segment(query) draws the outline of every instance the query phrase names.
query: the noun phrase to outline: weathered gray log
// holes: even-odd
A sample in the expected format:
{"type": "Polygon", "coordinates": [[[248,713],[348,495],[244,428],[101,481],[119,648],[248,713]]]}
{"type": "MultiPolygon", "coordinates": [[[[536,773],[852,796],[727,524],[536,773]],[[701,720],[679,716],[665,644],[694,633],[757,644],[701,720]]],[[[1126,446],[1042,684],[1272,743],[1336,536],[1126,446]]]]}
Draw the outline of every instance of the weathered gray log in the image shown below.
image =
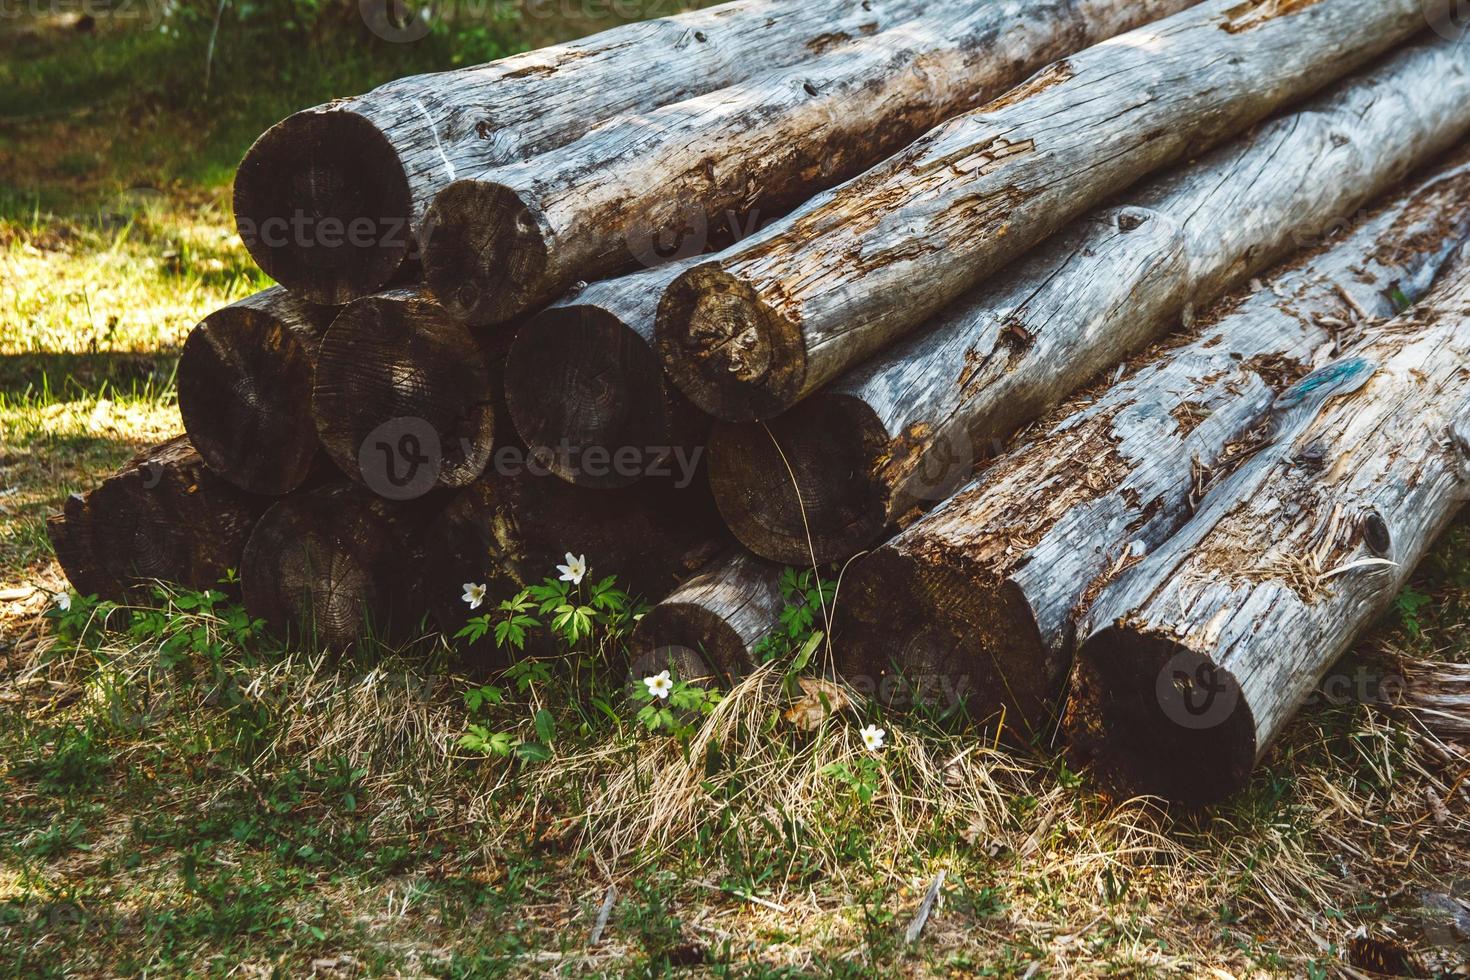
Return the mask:
{"type": "Polygon", "coordinates": [[[421,559],[423,531],[443,502],[437,495],[400,504],[385,500],[352,483],[338,482],[289,496],[271,507],[259,520],[245,547],[240,569],[242,597],[247,610],[287,641],[315,643],[326,649],[345,650],[366,639],[389,641],[405,637],[427,611],[418,602],[416,570],[421,559]]]}
{"type": "Polygon", "coordinates": [[[411,499],[436,488],[464,487],[481,475],[493,452],[506,337],[478,337],[460,321],[448,315],[421,287],[407,287],[351,302],[342,311],[320,344],[311,408],[315,430],[326,453],[342,472],[388,499],[411,499]]]}
{"type": "MultiPolygon", "coordinates": [[[[442,631],[451,638],[470,618],[494,611],[495,605],[525,586],[553,576],[567,553],[584,557],[590,569],[587,584],[615,574],[620,587],[636,595],[661,595],[728,545],[703,479],[681,488],[671,480],[646,480],[626,489],[598,490],[570,485],[532,464],[515,465],[516,447],[503,447],[486,475],[460,492],[427,532],[423,571],[424,599],[442,631]],[[487,586],[486,605],[475,611],[462,599],[466,582],[487,586]]],[[[470,658],[486,668],[504,665],[505,653],[488,638],[468,648],[458,643],[470,658]]]]}
{"type": "Polygon", "coordinates": [[[1190,156],[1340,77],[1424,27],[1418,0],[1328,0],[1284,4],[1274,0],[1206,0],[1194,7],[1059,61],[989,105],[946,123],[876,168],[815,200],[718,261],[693,268],[673,284],[660,306],[657,332],[660,355],[673,380],[694,403],[718,418],[739,422],[772,417],[939,311],[973,285],[1089,209],[1151,172],[1190,156]]]}
{"type": "Polygon", "coordinates": [[[1377,328],[1340,359],[1284,392],[1272,409],[1267,445],[1244,460],[1207,496],[1193,519],[1160,549],[1102,592],[1093,608],[1094,631],[1079,652],[1066,718],[1073,758],[1118,796],[1152,795],[1189,805],[1208,805],[1245,787],[1252,769],[1340,654],[1388,608],[1428,547],[1456,515],[1470,488],[1470,267],[1462,264],[1418,307],[1377,328]]]}
{"type": "Polygon", "coordinates": [[[319,342],[338,311],[300,300],[280,286],[265,290],[210,314],[192,330],[182,349],[177,375],[179,409],[191,443],[214,472],[250,492],[279,497],[304,483],[319,458],[319,442],[309,414],[319,342]]]}
{"type": "Polygon", "coordinates": [[[755,650],[760,641],[778,629],[784,604],[779,584],[781,567],[740,550],[723,556],[679,587],[645,614],[632,634],[630,645],[635,662],[660,663],[665,657],[682,664],[702,660],[711,669],[715,680],[727,689],[758,665],[755,650]]]}
{"type": "Polygon", "coordinates": [[[262,269],[288,288],[317,303],[342,304],[387,287],[417,238],[427,238],[421,220],[433,194],[461,176],[526,159],[579,138],[593,126],[622,113],[644,111],[734,84],[761,72],[807,60],[854,37],[869,35],[925,13],[933,0],[818,0],[797,4],[763,0],[742,0],[712,9],[618,27],[581,40],[517,55],[486,65],[396,80],[365,94],[296,113],[261,135],[242,161],[234,186],[235,215],[245,245],[262,269]]]}
{"type": "Polygon", "coordinates": [[[272,500],[245,492],[216,475],[182,435],[141,452],[92,491],[69,500],[62,513],[47,526],[64,570],[79,592],[117,601],[144,596],[157,580],[192,590],[217,589],[230,570],[237,568],[250,530],[272,500]]]}
{"type": "Polygon", "coordinates": [[[790,564],[841,560],[874,543],[911,514],[949,496],[969,477],[974,461],[1096,374],[1170,327],[1189,306],[1202,307],[1304,243],[1315,242],[1416,165],[1451,145],[1470,129],[1470,43],[1437,42],[1411,46],[1289,115],[1284,115],[1128,198],[1131,206],[1108,209],[1076,224],[1027,259],[974,290],[928,326],[767,424],[717,424],[710,439],[710,480],[722,513],[738,539],[758,554],[790,564]]]}
{"type": "Polygon", "coordinates": [[[586,487],[611,488],[631,485],[678,450],[689,456],[701,449],[711,420],[667,383],[652,345],[655,313],[661,292],[691,261],[671,263],[637,274],[590,284],[528,321],[515,335],[505,366],[505,400],[517,433],[548,469],[566,481],[586,487]]]}
{"type": "Polygon", "coordinates": [[[1401,302],[1422,296],[1446,257],[1470,228],[1470,165],[1462,165],[1392,203],[1338,245],[1206,318],[1187,336],[1142,356],[1132,374],[1079,407],[1063,407],[1035,435],[1007,452],[956,496],[848,569],[835,617],[836,652],[844,674],[883,689],[883,679],[895,671],[982,719],[1004,712],[1007,726],[1040,732],[1050,723],[1071,656],[1076,619],[1106,583],[1160,545],[1186,521],[1209,473],[1248,443],[1277,391],[1307,373],[1317,357],[1331,357],[1334,335],[1348,336],[1361,323],[1394,314],[1401,302]]]}
{"type": "Polygon", "coordinates": [[[924,18],[834,50],[823,57],[643,114],[614,118],[554,152],[453,183],[437,196],[426,217],[435,234],[424,248],[424,277],[451,312],[473,323],[499,323],[549,303],[575,284],[659,261],[657,242],[679,243],[685,255],[697,254],[720,228],[722,216],[775,215],[794,207],[813,193],[851,178],[954,115],[974,109],[1057,58],[1188,6],[1191,0],[949,0],[934,4],[924,18]]]}

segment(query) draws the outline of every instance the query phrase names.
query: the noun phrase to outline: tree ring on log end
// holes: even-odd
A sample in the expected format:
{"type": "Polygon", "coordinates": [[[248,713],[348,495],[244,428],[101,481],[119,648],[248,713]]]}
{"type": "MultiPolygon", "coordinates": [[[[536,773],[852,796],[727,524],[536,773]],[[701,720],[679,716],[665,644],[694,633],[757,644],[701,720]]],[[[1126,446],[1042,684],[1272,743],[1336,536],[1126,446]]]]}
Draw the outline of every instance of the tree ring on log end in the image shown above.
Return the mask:
{"type": "Polygon", "coordinates": [[[315,354],[297,333],[263,310],[233,305],[214,312],[192,330],[181,351],[177,379],[179,409],[192,444],[210,467],[248,492],[278,497],[299,487],[310,472],[318,450],[317,434],[310,418],[315,354]]]}
{"type": "Polygon", "coordinates": [[[236,224],[246,248],[263,271],[301,297],[322,305],[340,305],[375,291],[390,280],[409,252],[413,237],[413,203],[403,166],[391,143],[368,119],[352,111],[339,110],[308,110],[290,116],[263,134],[246,154],[233,183],[236,224]]]}
{"type": "Polygon", "coordinates": [[[1078,655],[1065,721],[1074,767],[1090,767],[1094,777],[1118,799],[1148,794],[1194,808],[1219,802],[1246,785],[1257,753],[1254,717],[1234,675],[1209,659],[1166,637],[1139,634],[1115,624],[1090,637],[1078,655]]]}
{"type": "Polygon", "coordinates": [[[717,263],[696,266],[675,280],[660,302],[656,325],[656,341],[663,363],[672,380],[694,404],[712,416],[730,421],[750,421],[773,417],[791,406],[800,396],[806,377],[806,353],[800,328],[767,305],[751,286],[723,270],[717,263]]]}
{"type": "Polygon", "coordinates": [[[335,485],[282,500],[264,514],[246,544],[240,572],[244,602],[251,615],[263,619],[275,633],[285,639],[315,641],[327,650],[346,650],[365,637],[386,634],[391,603],[390,583],[404,574],[394,556],[389,529],[359,496],[365,492],[354,487],[335,485]]]}
{"type": "Polygon", "coordinates": [[[1044,647],[1026,599],[1011,582],[984,582],[956,556],[916,557],[885,546],[851,565],[839,593],[833,629],[837,664],[847,682],[898,710],[918,708],[988,726],[1002,725],[1002,734],[1014,741],[1047,732],[1054,721],[1064,668],[1044,647]]]}
{"type": "Polygon", "coordinates": [[[348,305],[325,335],[318,358],[312,413],[323,448],[342,472],[386,497],[404,499],[388,486],[461,487],[473,482],[487,467],[494,444],[494,376],[476,339],[462,323],[446,314],[439,305],[428,300],[370,297],[348,305]],[[428,475],[412,471],[427,466],[428,475]],[[392,428],[393,439],[383,437],[392,428]]]}
{"type": "MultiPolygon", "coordinates": [[[[703,666],[704,680],[723,689],[729,689],[750,670],[749,655],[739,634],[724,619],[698,604],[682,602],[665,602],[654,606],[639,622],[631,638],[630,649],[632,668],[635,675],[644,663],[655,665],[653,674],[665,668],[670,658],[687,672],[703,666]]],[[[680,675],[680,679],[691,680],[688,676],[680,675]]]]}
{"type": "Polygon", "coordinates": [[[887,522],[886,491],[874,475],[886,434],[879,419],[865,403],[844,395],[821,394],[805,401],[790,412],[764,423],[716,424],[709,438],[709,480],[723,518],[737,538],[750,550],[771,560],[801,566],[815,560],[819,563],[843,560],[879,538],[887,522]]]}
{"type": "Polygon", "coordinates": [[[547,310],[518,332],[507,357],[505,377],[507,407],[520,437],[555,475],[577,485],[600,488],[622,487],[636,482],[645,470],[668,454],[672,439],[669,401],[658,359],[646,341],[615,316],[594,306],[567,306],[547,310]],[[606,450],[610,464],[593,466],[585,459],[588,449],[606,450]],[[619,453],[637,453],[638,463],[628,471],[617,461],[619,453]]]}
{"type": "Polygon", "coordinates": [[[437,194],[426,215],[423,249],[424,275],[431,290],[450,314],[474,325],[502,324],[538,304],[553,299],[560,289],[546,281],[551,230],[538,210],[524,202],[511,187],[474,180],[458,180],[437,194]]]}

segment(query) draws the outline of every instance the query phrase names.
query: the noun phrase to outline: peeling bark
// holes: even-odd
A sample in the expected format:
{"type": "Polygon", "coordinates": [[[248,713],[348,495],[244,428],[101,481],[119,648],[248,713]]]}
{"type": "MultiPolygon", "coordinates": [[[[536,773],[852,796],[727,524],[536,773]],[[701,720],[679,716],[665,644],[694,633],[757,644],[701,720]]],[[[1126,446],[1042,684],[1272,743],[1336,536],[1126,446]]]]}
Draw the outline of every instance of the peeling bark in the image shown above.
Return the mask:
{"type": "Polygon", "coordinates": [[[1188,519],[1210,475],[1250,446],[1276,392],[1333,355],[1334,341],[1395,312],[1400,302],[1421,297],[1453,248],[1470,230],[1470,165],[1460,165],[1397,199],[1339,243],[1261,288],[1225,304],[1219,314],[1170,344],[1140,356],[1135,371],[1079,407],[1064,407],[1032,437],[1007,452],[957,495],[849,569],[834,626],[843,673],[879,678],[898,671],[958,692],[972,718],[992,717],[1004,707],[1007,725],[1040,732],[1050,723],[1070,657],[1077,618],[1107,583],[1161,545],[1188,519]]]}
{"type": "Polygon", "coordinates": [[[940,126],[895,157],[813,201],[725,257],[690,270],[674,283],[661,304],[657,326],[660,355],[673,380],[695,404],[719,418],[740,422],[772,417],[936,313],[984,276],[994,273],[1077,216],[1144,176],[1201,151],[1361,65],[1423,27],[1423,14],[1416,0],[1328,0],[1284,9],[1241,32],[1224,29],[1239,21],[1239,0],[1207,0],[1172,17],[1095,46],[1046,68],[1019,92],[940,126]]]}
{"type": "Polygon", "coordinates": [[[1470,128],[1470,43],[1437,42],[1410,47],[1324,96],[1129,196],[1131,206],[1111,208],[1082,221],[1002,275],[978,287],[925,328],[767,424],[717,424],[710,442],[710,481],[723,515],[739,540],[756,553],[785,563],[839,561],[882,539],[886,531],[952,493],[970,474],[974,462],[1091,377],[1167,329],[1191,306],[1202,307],[1300,246],[1320,239],[1418,164],[1456,143],[1470,128]]]}
{"type": "Polygon", "coordinates": [[[782,214],[818,191],[851,178],[955,114],[972,110],[1057,58],[1188,6],[1191,0],[960,0],[935,5],[924,18],[834,49],[826,56],[643,114],[615,117],[554,152],[457,181],[437,196],[426,221],[435,231],[424,252],[425,279],[451,312],[473,323],[496,323],[546,305],[575,284],[659,260],[656,242],[676,242],[700,252],[724,217],[782,214]]]}
{"type": "Polygon", "coordinates": [[[213,471],[248,492],[280,497],[302,485],[319,462],[319,442],[310,418],[311,395],[320,341],[338,311],[334,308],[306,303],[277,285],[210,314],[192,330],[182,349],[177,370],[178,405],[191,443],[213,471]]]}
{"type": "Polygon", "coordinates": [[[458,178],[524,160],[577,139],[598,123],[624,113],[641,112],[738,83],[754,75],[816,57],[835,40],[867,36],[927,13],[934,0],[817,0],[797,4],[744,0],[715,8],[623,26],[576,41],[521,54],[480,66],[395,80],[365,94],[296,113],[261,135],[242,161],[234,186],[235,215],[247,249],[267,274],[305,298],[322,304],[343,304],[387,286],[416,239],[426,239],[421,217],[435,193],[458,178]]]}
{"type": "Polygon", "coordinates": [[[310,409],[316,432],[327,455],[343,473],[386,497],[409,500],[436,488],[458,488],[468,485],[482,474],[494,450],[506,337],[480,338],[441,308],[421,287],[409,287],[358,300],[345,307],[321,342],[310,409]]]}
{"type": "Polygon", "coordinates": [[[781,568],[741,550],[722,557],[675,590],[643,616],[633,634],[630,645],[636,662],[646,661],[662,669],[665,658],[687,666],[702,662],[722,686],[728,688],[756,667],[755,647],[767,636],[779,629],[783,603],[779,583],[781,568]]]}
{"type": "Polygon", "coordinates": [[[1461,262],[1421,306],[1370,330],[1360,345],[1275,399],[1269,441],[1211,491],[1191,521],[1159,550],[1099,595],[1092,621],[1102,626],[1081,647],[1066,717],[1073,755],[1112,791],[1127,797],[1146,793],[1188,805],[1207,805],[1239,791],[1282,728],[1340,655],[1387,609],[1432,541],[1451,522],[1470,490],[1470,264],[1461,262]]]}
{"type": "Polygon", "coordinates": [[[47,524],[64,571],[80,593],[117,601],[144,596],[156,580],[194,590],[217,589],[229,570],[238,568],[247,537],[271,499],[246,493],[215,474],[183,435],[141,452],[91,492],[70,498],[63,512],[47,524]]]}
{"type": "Polygon", "coordinates": [[[668,264],[639,274],[592,283],[531,319],[516,333],[505,366],[506,407],[520,437],[555,475],[576,485],[607,489],[632,485],[677,449],[690,453],[703,446],[710,420],[667,383],[652,346],[655,313],[661,292],[690,262],[668,264]],[[628,459],[627,465],[586,466],[589,451],[606,460],[628,459]]]}

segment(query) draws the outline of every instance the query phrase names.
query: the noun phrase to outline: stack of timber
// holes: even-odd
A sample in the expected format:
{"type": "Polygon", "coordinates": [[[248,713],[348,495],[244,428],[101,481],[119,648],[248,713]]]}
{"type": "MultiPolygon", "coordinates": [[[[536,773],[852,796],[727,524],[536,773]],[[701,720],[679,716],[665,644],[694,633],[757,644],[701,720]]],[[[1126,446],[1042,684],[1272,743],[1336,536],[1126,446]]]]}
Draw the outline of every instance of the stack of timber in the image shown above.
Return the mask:
{"type": "MultiPolygon", "coordinates": [[[[1470,230],[1470,166],[1463,164],[1396,200],[1342,242],[1248,294],[1231,301],[1114,384],[1002,455],[970,485],[889,542],[854,564],[845,581],[834,627],[841,670],[850,678],[902,673],[931,690],[958,691],[971,718],[1003,718],[1009,727],[1032,733],[1046,732],[1053,723],[1082,614],[1111,581],[1158,549],[1189,519],[1211,477],[1251,448],[1277,394],[1305,375],[1350,335],[1423,295],[1437,271],[1470,230]]],[[[1329,396],[1330,386],[1317,387],[1317,398],[1329,396]]]]}

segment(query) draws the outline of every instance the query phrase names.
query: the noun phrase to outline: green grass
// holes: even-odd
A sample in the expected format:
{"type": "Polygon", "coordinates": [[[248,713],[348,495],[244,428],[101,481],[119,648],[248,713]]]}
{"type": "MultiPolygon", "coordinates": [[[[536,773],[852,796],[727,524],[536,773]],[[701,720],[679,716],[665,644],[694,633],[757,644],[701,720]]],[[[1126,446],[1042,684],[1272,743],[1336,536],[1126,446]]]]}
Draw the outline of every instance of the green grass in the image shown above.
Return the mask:
{"type": "MultiPolygon", "coordinates": [[[[592,636],[501,681],[467,676],[442,642],[336,658],[283,649],[224,598],[183,595],[88,622],[83,603],[65,624],[49,608],[64,583],[45,542],[44,516],[64,498],[180,428],[172,376],[181,339],[204,313],[264,286],[229,226],[229,173],[255,134],[287,112],[409,72],[446,67],[606,25],[608,17],[463,20],[414,46],[371,41],[338,7],[227,5],[207,93],[202,84],[212,6],[185,6],[166,34],[101,19],[91,34],[48,19],[8,22],[0,46],[0,806],[0,975],[658,975],[681,971],[720,977],[971,975],[1330,975],[1357,926],[1420,935],[1420,890],[1450,892],[1466,876],[1463,806],[1441,825],[1424,800],[1448,785],[1412,727],[1368,699],[1321,700],[1303,712],[1239,798],[1201,817],[1105,803],[1049,750],[1009,755],[924,718],[881,718],[861,704],[804,733],[777,720],[788,699],[775,676],[731,694],[721,727],[701,738],[697,706],[649,732],[647,706],[624,687],[618,623],[594,616],[592,636]],[[948,871],[944,902],[915,948],[901,934],[938,869],[948,871]],[[584,943],[610,879],[620,892],[602,944],[584,943]],[[863,754],[854,732],[876,718],[894,734],[881,757],[863,754]]],[[[1470,522],[1461,520],[1436,547],[1390,614],[1340,670],[1393,671],[1395,654],[1464,662],[1470,655],[1470,522]]],[[[793,592],[792,633],[770,654],[787,662],[817,624],[811,588],[793,592]]]]}

